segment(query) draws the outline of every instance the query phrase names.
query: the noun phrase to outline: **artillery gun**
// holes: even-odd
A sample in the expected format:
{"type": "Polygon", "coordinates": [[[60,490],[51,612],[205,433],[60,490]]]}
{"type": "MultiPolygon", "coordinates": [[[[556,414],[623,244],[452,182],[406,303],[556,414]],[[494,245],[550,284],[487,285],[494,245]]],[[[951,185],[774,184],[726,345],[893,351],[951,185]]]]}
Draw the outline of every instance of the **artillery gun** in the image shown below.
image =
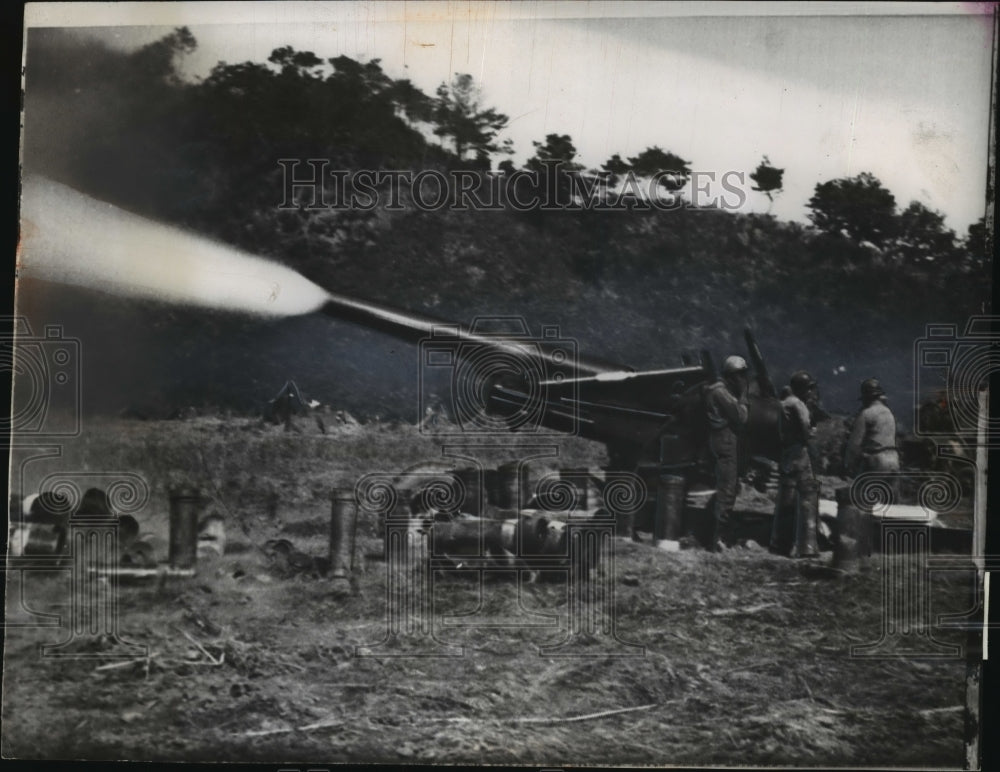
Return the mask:
{"type": "MultiPolygon", "coordinates": [[[[632,472],[642,477],[650,494],[642,510],[636,514],[636,525],[650,525],[656,510],[656,481],[661,474],[683,477],[686,487],[713,485],[714,473],[708,447],[708,428],[703,406],[703,389],[717,378],[712,354],[703,350],[696,362],[688,357],[677,367],[640,371],[627,366],[578,355],[555,335],[530,336],[524,327],[502,330],[489,325],[497,319],[480,319],[466,326],[331,292],[321,311],[326,315],[374,329],[423,348],[426,353],[447,353],[452,375],[451,393],[460,397],[461,404],[453,406],[459,428],[472,424],[472,432],[485,427],[512,432],[543,429],[577,435],[606,444],[609,463],[606,472],[632,472]]],[[[780,403],[755,337],[749,328],[744,332],[754,376],[749,395],[749,419],[741,455],[741,471],[747,471],[754,458],[777,460],[780,449],[780,403]]]]}

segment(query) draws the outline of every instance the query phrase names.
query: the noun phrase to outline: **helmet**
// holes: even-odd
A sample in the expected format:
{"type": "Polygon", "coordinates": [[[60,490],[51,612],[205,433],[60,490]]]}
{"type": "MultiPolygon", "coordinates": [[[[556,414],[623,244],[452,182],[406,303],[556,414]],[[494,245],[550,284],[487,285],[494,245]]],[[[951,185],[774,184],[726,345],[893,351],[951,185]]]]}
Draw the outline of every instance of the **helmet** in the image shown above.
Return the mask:
{"type": "Polygon", "coordinates": [[[817,382],[805,371],[798,371],[791,376],[789,384],[793,393],[797,395],[805,394],[809,389],[816,386],[817,382]]]}
{"type": "Polygon", "coordinates": [[[746,362],[742,357],[733,355],[726,358],[723,364],[722,369],[723,375],[727,375],[741,372],[745,372],[748,370],[748,366],[746,362]]]}
{"type": "Polygon", "coordinates": [[[877,379],[873,378],[869,378],[862,382],[860,386],[861,397],[863,400],[868,399],[874,399],[885,395],[885,393],[877,379]]]}

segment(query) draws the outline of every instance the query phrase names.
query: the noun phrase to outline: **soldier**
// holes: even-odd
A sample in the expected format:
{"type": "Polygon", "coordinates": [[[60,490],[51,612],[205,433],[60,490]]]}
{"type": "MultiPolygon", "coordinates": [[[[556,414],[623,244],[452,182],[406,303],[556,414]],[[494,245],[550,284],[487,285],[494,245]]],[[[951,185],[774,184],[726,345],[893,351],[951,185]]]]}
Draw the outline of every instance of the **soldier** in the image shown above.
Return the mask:
{"type": "Polygon", "coordinates": [[[731,529],[731,520],[739,485],[738,476],[738,438],[748,421],[748,368],[745,360],[738,356],[730,356],[724,361],[721,378],[709,386],[706,396],[706,409],[709,428],[709,446],[715,461],[716,487],[713,537],[711,543],[713,550],[718,550],[731,529]]]}
{"type": "Polygon", "coordinates": [[[782,452],[779,464],[779,485],[769,549],[773,553],[787,556],[791,554],[800,512],[799,499],[802,482],[814,479],[809,450],[809,442],[815,432],[814,423],[809,405],[818,402],[818,390],[816,381],[805,371],[798,371],[792,375],[789,385],[790,394],[782,400],[782,452]]]}
{"type": "Polygon", "coordinates": [[[860,398],[862,409],[855,418],[846,449],[844,467],[847,474],[851,476],[867,471],[879,471],[894,472],[900,469],[899,455],[896,446],[896,426],[894,417],[885,400],[885,393],[877,379],[871,378],[862,382],[860,386],[860,398]]]}

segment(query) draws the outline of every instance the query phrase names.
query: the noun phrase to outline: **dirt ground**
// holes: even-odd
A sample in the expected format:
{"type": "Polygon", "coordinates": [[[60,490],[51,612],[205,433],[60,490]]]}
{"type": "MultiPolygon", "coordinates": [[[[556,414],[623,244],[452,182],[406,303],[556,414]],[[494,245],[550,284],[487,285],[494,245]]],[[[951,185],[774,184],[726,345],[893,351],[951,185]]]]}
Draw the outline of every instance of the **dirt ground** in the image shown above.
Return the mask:
{"type": "MultiPolygon", "coordinates": [[[[452,571],[436,575],[432,586],[435,639],[407,637],[380,647],[387,630],[387,569],[375,524],[361,523],[351,593],[344,594],[308,563],[296,566],[259,548],[270,538],[287,538],[304,556],[326,556],[330,488],[377,464],[396,470],[435,454],[436,443],[389,428],[347,427],[324,436],[291,436],[238,419],[214,422],[108,423],[68,450],[57,463],[136,470],[149,480],[152,495],[142,528],[165,533],[164,484],[183,476],[209,488],[227,515],[227,554],[199,561],[197,577],[120,581],[117,596],[119,638],[79,635],[66,649],[76,655],[123,654],[123,659],[41,656],[39,646],[67,640],[69,629],[10,628],[31,618],[24,609],[69,615],[69,572],[8,573],[4,662],[3,756],[18,758],[572,765],[674,765],[919,766],[962,767],[966,661],[957,655],[937,659],[897,652],[884,658],[851,657],[850,646],[878,641],[886,624],[883,579],[889,569],[911,573],[920,567],[875,559],[856,574],[838,575],[825,569],[830,553],[813,562],[783,559],[751,546],[716,555],[695,549],[669,553],[616,538],[613,561],[598,568],[594,581],[613,588],[613,633],[571,637],[572,604],[565,580],[519,585],[512,572],[486,573],[480,581],[452,571]],[[261,503],[269,489],[283,495],[277,511],[261,503]],[[541,649],[569,640],[559,653],[541,649]]],[[[967,609],[968,575],[943,571],[929,581],[931,616],[967,609]]],[[[583,442],[564,446],[561,463],[599,463],[599,451],[583,442]]],[[[950,629],[932,629],[939,644],[963,644],[966,634],[950,629]]]]}

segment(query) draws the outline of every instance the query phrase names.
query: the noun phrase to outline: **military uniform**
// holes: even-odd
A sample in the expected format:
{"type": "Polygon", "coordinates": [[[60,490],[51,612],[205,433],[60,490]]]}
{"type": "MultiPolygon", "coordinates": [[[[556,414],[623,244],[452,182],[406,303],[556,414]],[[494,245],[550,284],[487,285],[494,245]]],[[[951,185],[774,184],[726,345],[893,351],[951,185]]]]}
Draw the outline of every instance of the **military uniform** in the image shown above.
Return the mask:
{"type": "Polygon", "coordinates": [[[808,444],[813,432],[810,410],[800,397],[791,394],[782,399],[782,452],[779,464],[779,486],[772,529],[770,550],[783,555],[791,554],[797,526],[800,490],[804,481],[814,479],[808,444]]]}
{"type": "Polygon", "coordinates": [[[748,403],[745,395],[735,396],[721,379],[709,386],[706,396],[706,411],[709,427],[709,446],[715,462],[716,486],[714,519],[715,523],[715,536],[713,546],[722,532],[729,528],[739,486],[738,473],[738,436],[748,421],[748,403]]]}
{"type": "Polygon", "coordinates": [[[900,467],[898,452],[896,448],[896,426],[894,416],[882,398],[877,398],[859,412],[855,419],[847,445],[845,457],[845,469],[850,474],[872,471],[898,471],[900,467]]]}

